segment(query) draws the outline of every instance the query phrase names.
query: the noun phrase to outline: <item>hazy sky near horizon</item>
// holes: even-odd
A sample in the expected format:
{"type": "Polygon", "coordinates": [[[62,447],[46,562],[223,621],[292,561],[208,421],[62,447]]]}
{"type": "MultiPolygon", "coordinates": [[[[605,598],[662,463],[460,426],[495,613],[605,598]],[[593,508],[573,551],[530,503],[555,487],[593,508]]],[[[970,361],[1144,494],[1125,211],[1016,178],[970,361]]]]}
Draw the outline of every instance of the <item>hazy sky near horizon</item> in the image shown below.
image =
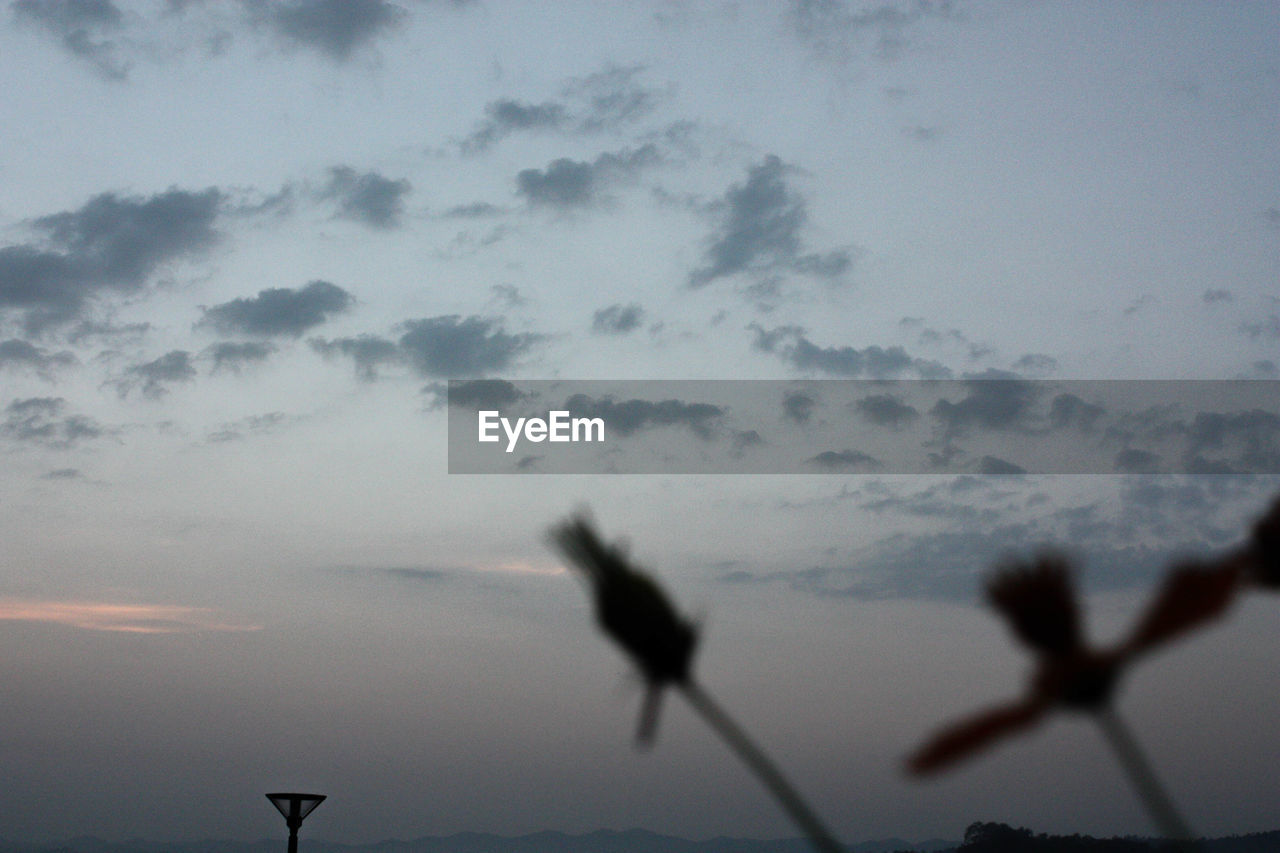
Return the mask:
{"type": "MultiPolygon", "coordinates": [[[[329,794],[302,833],[352,843],[472,830],[504,833],[637,827],[693,837],[793,835],[780,812],[678,700],[667,702],[656,749],[639,755],[629,745],[641,692],[625,661],[593,631],[587,598],[544,541],[548,525],[588,505],[609,537],[625,537],[704,627],[697,672],[758,736],[845,839],[958,837],[970,820],[1001,820],[1051,832],[1144,833],[1151,827],[1087,723],[1064,717],[924,785],[903,778],[901,758],[939,723],[1020,691],[1029,661],[978,599],[981,575],[999,557],[1055,542],[1081,556],[1093,637],[1119,636],[1171,554],[1232,547],[1280,487],[1275,475],[1141,476],[990,476],[978,459],[963,476],[450,476],[442,386],[450,378],[589,379],[1280,379],[1280,6],[1263,2],[642,2],[629,4],[331,0],[16,0],[0,18],[0,425],[0,839],[265,837],[284,833],[263,794],[280,788],[329,794]]],[[[1221,626],[1136,670],[1120,701],[1194,826],[1215,834],[1274,829],[1276,598],[1254,597],[1221,626]]],[[[1227,417],[1226,438],[1276,460],[1278,421],[1227,417]]],[[[777,430],[850,415],[817,399],[787,398],[777,430]]],[[[1195,412],[1152,409],[1143,427],[1193,431],[1195,412]]],[[[695,424],[648,425],[655,442],[695,424]]]]}

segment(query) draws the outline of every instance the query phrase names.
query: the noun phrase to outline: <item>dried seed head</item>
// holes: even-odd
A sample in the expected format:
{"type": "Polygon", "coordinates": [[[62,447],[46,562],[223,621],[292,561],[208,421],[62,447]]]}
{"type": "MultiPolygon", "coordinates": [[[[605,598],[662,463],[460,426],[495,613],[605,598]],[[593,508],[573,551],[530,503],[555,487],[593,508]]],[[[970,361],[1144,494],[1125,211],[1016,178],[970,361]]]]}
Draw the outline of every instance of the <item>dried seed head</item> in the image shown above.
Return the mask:
{"type": "Polygon", "coordinates": [[[1007,619],[1018,638],[1037,652],[1049,656],[1066,656],[1081,648],[1079,614],[1072,585],[1070,567],[1065,558],[1052,554],[1043,554],[1030,563],[1012,562],[1000,567],[988,581],[986,588],[988,599],[1007,619]]]}
{"type": "Polygon", "coordinates": [[[592,588],[596,617],[601,627],[633,660],[649,684],[656,687],[687,682],[698,637],[694,626],[680,616],[661,587],[648,575],[633,567],[622,548],[602,542],[587,517],[578,516],[553,529],[552,539],[574,568],[586,577],[592,588]]]}

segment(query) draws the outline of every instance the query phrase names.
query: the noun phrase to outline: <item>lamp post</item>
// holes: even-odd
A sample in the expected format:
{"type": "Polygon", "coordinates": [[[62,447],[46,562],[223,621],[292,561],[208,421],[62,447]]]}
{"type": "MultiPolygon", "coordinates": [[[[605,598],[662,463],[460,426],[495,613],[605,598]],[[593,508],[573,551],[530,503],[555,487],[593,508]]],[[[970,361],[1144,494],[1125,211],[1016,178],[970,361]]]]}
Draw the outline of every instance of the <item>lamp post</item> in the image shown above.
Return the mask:
{"type": "Polygon", "coordinates": [[[297,834],[303,820],[312,811],[325,799],[325,795],[294,793],[268,793],[266,796],[285,818],[289,830],[288,853],[297,853],[297,834]]]}

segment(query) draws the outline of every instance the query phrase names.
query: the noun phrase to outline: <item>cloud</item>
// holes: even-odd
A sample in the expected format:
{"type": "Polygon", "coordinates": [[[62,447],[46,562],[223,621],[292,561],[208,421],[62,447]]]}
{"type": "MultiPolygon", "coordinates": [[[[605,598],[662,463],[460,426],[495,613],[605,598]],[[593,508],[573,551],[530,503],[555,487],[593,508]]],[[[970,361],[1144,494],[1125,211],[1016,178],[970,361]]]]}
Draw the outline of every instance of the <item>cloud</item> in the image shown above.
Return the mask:
{"type": "Polygon", "coordinates": [[[594,312],[592,324],[592,331],[599,334],[626,334],[639,327],[644,313],[642,308],[637,304],[632,303],[627,305],[615,304],[594,312]]]}
{"type": "Polygon", "coordinates": [[[582,207],[598,201],[604,188],[613,183],[632,177],[640,169],[660,162],[661,157],[656,146],[650,143],[636,149],[626,149],[617,153],[605,152],[590,162],[561,158],[549,163],[545,169],[524,169],[516,175],[517,191],[532,205],[565,208],[582,207]]]}
{"type": "Polygon", "coordinates": [[[471,134],[458,144],[464,154],[480,153],[515,132],[543,132],[588,134],[617,128],[650,113],[660,99],[661,93],[638,85],[636,78],[644,69],[640,66],[624,67],[610,66],[601,71],[569,81],[563,88],[561,94],[565,101],[545,100],[538,104],[507,98],[497,99],[485,105],[485,117],[471,134]]]}
{"type": "Polygon", "coordinates": [[[659,99],[659,92],[639,86],[635,78],[644,70],[643,66],[610,66],[603,70],[572,81],[564,89],[566,96],[578,99],[583,102],[585,108],[578,129],[587,132],[611,129],[634,120],[652,111],[659,99]]]}
{"type": "Polygon", "coordinates": [[[807,339],[804,328],[789,326],[767,330],[755,323],[747,327],[755,333],[754,347],[760,351],[772,353],[801,371],[824,373],[833,376],[853,378],[861,377],[886,378],[912,370],[926,378],[941,378],[950,374],[945,368],[935,363],[913,358],[900,347],[881,348],[875,345],[860,349],[850,347],[819,347],[807,339]]]}
{"type": "Polygon", "coordinates": [[[853,409],[864,419],[878,426],[886,426],[896,430],[901,429],[917,420],[921,414],[915,408],[902,402],[899,398],[889,394],[868,395],[854,402],[853,409]]]}
{"type": "Polygon", "coordinates": [[[213,373],[225,370],[238,374],[243,367],[264,361],[277,350],[273,344],[262,342],[220,342],[208,348],[206,352],[213,362],[213,373]]]}
{"type": "Polygon", "coordinates": [[[838,250],[823,254],[804,254],[800,233],[807,220],[805,201],[787,186],[784,176],[791,170],[777,157],[769,154],[761,164],[750,168],[747,183],[732,186],[724,196],[725,221],[706,252],[706,265],[690,273],[689,286],[699,287],[719,278],[745,272],[767,272],[790,271],[826,278],[837,278],[851,266],[852,258],[848,250],[838,250]]]}
{"type": "Polygon", "coordinates": [[[83,440],[100,438],[108,431],[92,419],[82,415],[65,415],[66,402],[63,398],[44,398],[15,399],[4,408],[4,420],[0,422],[0,437],[13,441],[35,443],[59,449],[66,449],[83,440]]]}
{"type": "Polygon", "coordinates": [[[684,426],[701,439],[709,439],[713,436],[718,422],[727,413],[723,407],[705,403],[690,403],[675,399],[656,401],[633,399],[620,402],[609,396],[596,398],[583,394],[575,394],[565,401],[564,408],[574,417],[602,418],[610,433],[625,437],[645,428],[667,426],[684,426]]]}
{"type": "Polygon", "coordinates": [[[966,379],[963,384],[968,393],[956,403],[944,398],[938,400],[930,410],[930,414],[941,423],[948,435],[959,435],[974,426],[984,429],[1016,429],[1029,427],[1034,405],[1042,389],[1032,381],[1020,380],[1000,371],[989,371],[980,378],[966,379]]]}
{"type": "Polygon", "coordinates": [[[247,435],[260,435],[269,433],[292,419],[288,416],[279,411],[246,417],[234,422],[224,423],[207,435],[207,440],[214,443],[241,440],[247,435]]]}
{"type": "Polygon", "coordinates": [[[121,396],[125,396],[134,388],[140,386],[145,397],[158,400],[169,392],[168,384],[192,382],[197,374],[188,352],[180,350],[173,350],[154,360],[129,367],[125,372],[124,377],[115,382],[121,396]]]}
{"type": "Polygon", "coordinates": [[[29,342],[15,338],[0,342],[0,368],[28,368],[47,378],[56,369],[75,365],[77,361],[74,355],[67,351],[52,353],[29,342]]]}
{"type": "Polygon", "coordinates": [[[1204,291],[1202,299],[1205,304],[1212,304],[1222,302],[1232,302],[1234,297],[1231,291],[1223,289],[1212,289],[1204,291]]]}
{"type": "Polygon", "coordinates": [[[17,0],[10,5],[15,19],[41,28],[58,39],[62,48],[75,57],[89,63],[100,76],[108,80],[121,81],[127,78],[129,66],[116,57],[116,46],[114,42],[100,37],[102,33],[121,29],[124,14],[109,0],[17,0]]]}
{"type": "Polygon", "coordinates": [[[1051,402],[1048,416],[1050,425],[1056,429],[1071,426],[1086,432],[1091,430],[1097,422],[1106,412],[1104,407],[1089,403],[1073,393],[1063,393],[1055,396],[1051,402]]]}
{"type": "Polygon", "coordinates": [[[346,61],[359,48],[374,41],[377,37],[400,26],[406,18],[405,9],[384,0],[295,0],[291,2],[251,0],[247,4],[252,22],[268,26],[277,36],[288,42],[323,53],[336,61],[346,61]]]}
{"type": "Polygon", "coordinates": [[[487,117],[477,130],[461,143],[464,153],[476,153],[486,149],[515,131],[540,130],[558,130],[563,128],[570,119],[564,105],[552,102],[529,104],[511,99],[500,99],[486,105],[485,112],[487,117]]]}
{"type": "Polygon", "coordinates": [[[21,621],[59,625],[88,630],[146,634],[162,634],[259,630],[260,626],[229,619],[208,608],[168,605],[130,604],[90,601],[67,601],[11,598],[0,598],[0,621],[21,621]]]}
{"type": "Polygon", "coordinates": [[[411,365],[422,375],[447,378],[473,377],[508,368],[517,357],[539,340],[541,336],[530,334],[508,334],[494,322],[473,315],[464,319],[457,314],[408,321],[401,326],[406,330],[399,340],[399,346],[411,365]]]}
{"type": "Polygon", "coordinates": [[[261,290],[255,298],[240,298],[204,309],[204,315],[196,326],[209,326],[223,334],[241,334],[264,337],[281,336],[298,337],[309,329],[326,321],[330,315],[346,311],[355,300],[345,289],[326,281],[316,280],[299,289],[279,288],[261,290]]]}
{"type": "Polygon", "coordinates": [[[475,380],[451,382],[447,387],[447,401],[449,405],[477,410],[482,409],[502,409],[522,400],[526,395],[519,391],[513,383],[504,380],[480,379],[475,380]]]}
{"type": "Polygon", "coordinates": [[[784,394],[783,403],[783,412],[785,417],[797,424],[805,424],[811,419],[813,411],[817,406],[819,401],[816,396],[798,391],[791,391],[784,394]]]}
{"type": "Polygon", "coordinates": [[[892,60],[899,56],[908,43],[907,32],[927,18],[948,18],[952,8],[951,0],[888,0],[879,4],[849,3],[844,0],[792,0],[790,18],[796,34],[809,43],[821,54],[847,59],[866,34],[874,36],[874,55],[883,60],[892,60]]]}
{"type": "Polygon", "coordinates": [[[830,471],[855,471],[862,472],[873,471],[882,467],[880,462],[871,456],[863,452],[849,449],[838,451],[825,451],[805,460],[806,464],[830,471]]]}
{"type": "Polygon", "coordinates": [[[330,168],[330,181],[321,194],[321,198],[337,201],[340,216],[378,229],[390,229],[399,225],[404,206],[403,197],[411,191],[411,184],[405,179],[393,180],[372,171],[360,174],[346,165],[330,168]]]}
{"type": "Polygon", "coordinates": [[[346,337],[328,341],[318,338],[308,341],[313,349],[325,356],[342,355],[351,358],[354,362],[357,375],[361,380],[372,381],[377,378],[379,367],[390,364],[402,363],[403,355],[395,342],[373,335],[366,334],[355,337],[346,337]]]}
{"type": "Polygon", "coordinates": [[[84,318],[91,299],[101,292],[133,293],[143,288],[150,274],[162,264],[209,249],[219,238],[213,226],[222,196],[215,188],[196,193],[174,189],[146,198],[125,198],[109,192],[96,196],[79,209],[39,218],[31,224],[55,250],[24,244],[0,248],[0,310],[22,311],[27,329],[33,333],[84,318]]]}
{"type": "Polygon", "coordinates": [[[990,455],[983,455],[978,462],[977,472],[982,475],[1014,476],[1019,475],[1025,475],[1027,470],[1016,464],[1002,458],[990,455]]]}
{"type": "Polygon", "coordinates": [[[1274,340],[1280,340],[1280,316],[1272,314],[1257,322],[1242,322],[1238,329],[1253,340],[1263,339],[1274,340]]]}

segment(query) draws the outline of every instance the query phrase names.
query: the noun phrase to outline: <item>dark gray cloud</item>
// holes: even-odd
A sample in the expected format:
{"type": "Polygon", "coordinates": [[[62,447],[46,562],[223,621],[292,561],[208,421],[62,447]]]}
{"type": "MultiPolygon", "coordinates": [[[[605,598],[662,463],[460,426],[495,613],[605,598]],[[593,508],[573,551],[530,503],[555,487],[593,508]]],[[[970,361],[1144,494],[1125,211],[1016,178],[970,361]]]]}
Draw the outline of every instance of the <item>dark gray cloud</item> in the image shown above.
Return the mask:
{"type": "Polygon", "coordinates": [[[78,469],[72,468],[62,468],[51,470],[40,476],[44,480],[61,481],[83,479],[83,475],[78,469]]]}
{"type": "Polygon", "coordinates": [[[1056,359],[1046,354],[1032,353],[1027,353],[1018,358],[1012,365],[1012,370],[1019,373],[1046,375],[1051,373],[1057,369],[1058,363],[1056,359]]]}
{"type": "Polygon", "coordinates": [[[316,280],[299,289],[275,288],[261,290],[256,297],[243,297],[204,309],[204,315],[196,326],[208,326],[223,334],[241,334],[264,337],[281,336],[298,337],[309,329],[326,322],[330,315],[346,311],[355,300],[345,289],[329,282],[316,280]]]}
{"type": "Polygon", "coordinates": [[[405,179],[393,180],[373,171],[360,174],[346,165],[330,168],[330,180],[320,196],[337,202],[339,216],[376,228],[389,229],[399,225],[404,206],[404,198],[411,190],[411,183],[405,179]]]}
{"type": "Polygon", "coordinates": [[[511,366],[515,359],[541,338],[536,334],[508,334],[495,322],[476,316],[462,318],[457,314],[408,321],[401,326],[406,330],[399,340],[399,346],[411,365],[422,375],[446,378],[462,378],[479,376],[511,366]]]}
{"type": "Polygon", "coordinates": [[[276,349],[275,345],[264,342],[220,342],[208,348],[206,353],[213,363],[212,372],[229,371],[238,374],[242,368],[265,361],[276,349]]]}
{"type": "Polygon", "coordinates": [[[1257,321],[1247,321],[1240,324],[1239,330],[1254,340],[1262,339],[1273,340],[1280,340],[1280,316],[1273,314],[1257,321]]]}
{"type": "Polygon", "coordinates": [[[819,402],[818,398],[814,395],[798,391],[792,391],[784,394],[783,403],[783,413],[786,418],[798,424],[803,424],[808,422],[819,402]]]}
{"type": "Polygon", "coordinates": [[[549,163],[545,169],[524,169],[516,175],[517,192],[531,204],[550,207],[567,208],[587,206],[599,200],[607,187],[617,182],[631,178],[642,168],[660,163],[661,156],[656,146],[650,143],[639,148],[601,154],[594,161],[588,162],[561,158],[549,163]]]}
{"type": "Polygon", "coordinates": [[[572,80],[561,91],[562,100],[549,100],[533,103],[511,98],[498,99],[485,106],[485,117],[471,134],[458,144],[464,154],[473,154],[483,152],[512,133],[521,132],[543,132],[588,134],[617,128],[650,113],[662,96],[658,91],[641,86],[636,79],[644,69],[640,66],[626,67],[610,66],[602,71],[572,80]]]}
{"type": "Polygon", "coordinates": [[[280,0],[247,0],[246,6],[254,23],[266,26],[287,42],[318,51],[337,61],[348,60],[357,49],[374,41],[378,36],[398,28],[406,18],[405,9],[384,0],[293,0],[287,3],[280,0]]]}
{"type": "Polygon", "coordinates": [[[1017,464],[993,455],[984,455],[978,460],[977,472],[982,475],[1011,476],[1025,475],[1028,471],[1017,464]]]}
{"type": "Polygon", "coordinates": [[[75,365],[77,361],[74,355],[68,351],[52,352],[34,345],[29,342],[15,338],[0,342],[0,368],[11,368],[30,369],[43,376],[48,376],[56,369],[75,365]]]}
{"type": "Polygon", "coordinates": [[[476,153],[486,149],[515,131],[544,130],[561,130],[567,125],[569,118],[565,105],[553,102],[546,102],[539,104],[530,104],[511,99],[500,99],[485,106],[486,120],[460,145],[465,153],[476,153]]]}
{"type": "Polygon", "coordinates": [[[947,435],[960,435],[971,427],[1001,430],[1029,428],[1034,414],[1034,406],[1042,390],[1035,382],[1017,379],[1001,371],[988,371],[983,378],[966,379],[963,384],[967,394],[956,403],[944,398],[936,403],[929,412],[943,427],[947,435]]]}
{"type": "Polygon", "coordinates": [[[445,211],[444,216],[450,218],[478,218],[494,216],[503,212],[501,208],[487,202],[476,202],[467,204],[454,206],[445,211]]]}
{"type": "Polygon", "coordinates": [[[731,186],[723,200],[724,223],[706,251],[706,264],[690,273],[689,286],[699,287],[719,278],[745,272],[763,273],[788,271],[828,278],[838,277],[851,267],[852,257],[848,250],[841,249],[823,254],[805,253],[800,233],[808,218],[804,200],[787,186],[785,177],[791,170],[776,156],[769,154],[762,163],[749,169],[747,183],[731,186]]]}
{"type": "Polygon", "coordinates": [[[127,78],[129,65],[117,57],[117,45],[102,34],[119,30],[123,22],[123,13],[109,0],[17,0],[10,5],[15,19],[40,28],[57,39],[61,47],[73,56],[88,63],[102,78],[119,81],[127,78]]]}
{"type": "Polygon", "coordinates": [[[522,400],[526,395],[517,389],[513,383],[504,380],[486,379],[464,381],[454,381],[447,386],[446,393],[448,405],[472,409],[502,409],[522,400]]]}
{"type": "Polygon", "coordinates": [[[308,342],[316,351],[326,356],[341,355],[351,358],[354,363],[357,376],[364,381],[372,381],[377,378],[379,367],[401,363],[405,360],[396,342],[373,335],[366,334],[355,337],[348,337],[331,340],[312,339],[308,342]]]}
{"type": "Polygon", "coordinates": [[[14,400],[4,408],[4,420],[0,422],[0,437],[14,441],[40,444],[59,449],[66,449],[83,440],[95,439],[107,434],[107,430],[91,418],[82,415],[66,414],[67,404],[63,398],[38,397],[14,400]]]}
{"type": "Polygon", "coordinates": [[[152,361],[134,365],[126,369],[124,376],[114,382],[121,396],[125,396],[135,388],[140,388],[144,396],[153,399],[159,399],[167,394],[171,384],[192,382],[196,377],[197,372],[187,351],[173,350],[152,361]]]}
{"type": "Polygon", "coordinates": [[[387,568],[379,570],[384,574],[397,579],[418,583],[427,582],[433,583],[441,581],[449,577],[449,573],[437,569],[415,568],[387,568]]]}
{"type": "Polygon", "coordinates": [[[904,403],[896,396],[889,394],[877,394],[858,399],[853,405],[853,409],[864,419],[879,426],[885,426],[896,430],[904,428],[917,420],[921,414],[912,406],[904,403]]]}
{"type": "Polygon", "coordinates": [[[1050,426],[1056,429],[1071,427],[1087,432],[1091,430],[1106,411],[1104,407],[1087,402],[1077,395],[1070,393],[1063,393],[1055,396],[1050,405],[1048,418],[1050,426]]]}
{"type": "Polygon", "coordinates": [[[829,471],[836,470],[854,472],[868,472],[877,470],[882,467],[880,462],[864,452],[848,449],[837,451],[825,451],[805,460],[806,464],[829,471]]]}
{"type": "Polygon", "coordinates": [[[643,318],[644,311],[638,304],[632,303],[627,305],[615,304],[594,312],[592,324],[592,331],[599,334],[626,334],[638,328],[643,318]]]}
{"type": "Polygon", "coordinates": [[[675,399],[655,401],[636,399],[618,401],[611,397],[593,397],[583,394],[575,394],[566,400],[564,407],[574,417],[602,418],[609,433],[625,437],[645,428],[669,426],[684,426],[701,439],[712,438],[725,411],[723,407],[705,403],[687,402],[675,399]]]}
{"type": "Polygon", "coordinates": [[[912,371],[926,378],[942,378],[950,373],[940,365],[911,357],[903,348],[897,346],[886,348],[871,346],[861,349],[850,347],[819,347],[807,338],[803,328],[790,326],[766,330],[754,322],[748,328],[755,333],[754,347],[761,351],[772,353],[801,371],[822,373],[838,377],[855,378],[861,377],[886,378],[912,371]]]}
{"type": "Polygon", "coordinates": [[[1205,291],[1202,296],[1203,303],[1212,304],[1223,302],[1232,302],[1234,297],[1231,291],[1223,289],[1211,289],[1205,291]]]}
{"type": "Polygon", "coordinates": [[[213,226],[223,196],[216,188],[194,193],[172,189],[147,198],[121,197],[109,192],[95,197],[79,209],[36,219],[31,226],[42,235],[47,246],[23,244],[0,248],[0,311],[20,312],[28,332],[37,333],[51,327],[83,319],[92,299],[104,292],[133,293],[144,287],[149,276],[162,264],[207,250],[219,239],[213,226]]]}
{"type": "Polygon", "coordinates": [[[1113,463],[1115,470],[1120,473],[1131,474],[1153,474],[1158,472],[1160,467],[1160,455],[1134,448],[1130,448],[1120,451],[1115,455],[1113,463]]]}

